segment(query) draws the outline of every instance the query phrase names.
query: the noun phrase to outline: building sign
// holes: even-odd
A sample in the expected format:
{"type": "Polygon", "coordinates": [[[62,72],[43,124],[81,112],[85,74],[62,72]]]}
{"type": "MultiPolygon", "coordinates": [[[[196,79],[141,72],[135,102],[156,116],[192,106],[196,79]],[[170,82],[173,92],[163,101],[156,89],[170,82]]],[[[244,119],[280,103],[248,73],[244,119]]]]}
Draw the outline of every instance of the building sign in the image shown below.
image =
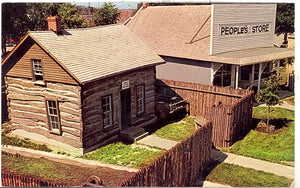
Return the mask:
{"type": "Polygon", "coordinates": [[[127,81],[123,81],[121,86],[122,90],[128,89],[130,85],[129,82],[129,80],[125,80],[127,81]]]}
{"type": "Polygon", "coordinates": [[[223,37],[230,36],[232,37],[237,36],[251,35],[262,34],[269,34],[271,31],[271,23],[269,22],[266,22],[262,23],[248,23],[230,24],[220,24],[219,27],[219,37],[223,37]]]}

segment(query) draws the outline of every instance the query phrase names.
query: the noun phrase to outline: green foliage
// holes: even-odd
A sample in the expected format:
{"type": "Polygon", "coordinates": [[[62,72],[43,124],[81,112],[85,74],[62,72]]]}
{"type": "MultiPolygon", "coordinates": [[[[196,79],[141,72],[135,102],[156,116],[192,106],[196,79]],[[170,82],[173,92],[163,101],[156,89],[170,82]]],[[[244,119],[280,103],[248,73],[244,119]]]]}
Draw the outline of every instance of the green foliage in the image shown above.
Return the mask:
{"type": "Polygon", "coordinates": [[[95,16],[95,20],[94,21],[96,25],[102,25],[115,24],[117,22],[119,15],[118,8],[112,3],[104,3],[104,4],[101,8],[97,10],[94,16],[95,16]]]}
{"type": "Polygon", "coordinates": [[[154,133],[160,137],[171,140],[180,142],[181,141],[182,141],[193,133],[195,132],[195,118],[193,117],[187,117],[178,122],[169,124],[161,128],[154,133]]]}
{"type": "Polygon", "coordinates": [[[212,170],[210,174],[206,177],[206,180],[209,181],[218,183],[225,184],[235,187],[289,187],[292,182],[292,180],[288,178],[279,176],[269,173],[249,168],[242,167],[237,165],[225,163],[222,163],[212,170]]]}
{"type": "Polygon", "coordinates": [[[47,145],[43,144],[38,144],[33,142],[29,140],[21,139],[22,138],[8,136],[2,133],[1,138],[2,145],[9,145],[21,147],[29,148],[31,149],[45,151],[50,152],[52,151],[47,145]]]}
{"type": "Polygon", "coordinates": [[[273,106],[281,103],[280,98],[278,93],[279,85],[279,79],[275,74],[271,74],[267,81],[265,81],[266,88],[262,89],[256,94],[256,100],[259,102],[267,103],[265,104],[268,106],[267,117],[267,125],[269,125],[269,120],[270,106],[273,106]]]}
{"type": "Polygon", "coordinates": [[[32,30],[47,30],[47,17],[52,16],[58,16],[62,17],[62,23],[64,28],[74,28],[85,27],[89,26],[93,24],[83,18],[78,14],[76,6],[69,3],[3,3],[2,6],[2,55],[5,56],[6,54],[6,43],[9,38],[11,38],[15,41],[19,41],[20,38],[25,35],[27,31],[32,30]]]}
{"type": "Polygon", "coordinates": [[[280,97],[278,96],[279,82],[279,78],[277,78],[275,74],[271,74],[271,75],[267,81],[265,82],[266,88],[262,89],[257,93],[256,97],[257,101],[265,103],[270,106],[273,106],[279,104],[280,97]]]}
{"type": "Polygon", "coordinates": [[[80,16],[78,12],[77,13],[77,8],[76,6],[71,4],[72,3],[64,3],[62,5],[58,11],[58,15],[60,16],[62,20],[61,19],[64,28],[76,28],[87,27],[88,25],[84,18],[80,16]]]}
{"type": "Polygon", "coordinates": [[[8,126],[4,124],[2,124],[1,137],[1,144],[4,145],[9,145],[23,147],[32,149],[37,150],[45,151],[50,152],[52,151],[47,145],[43,144],[38,144],[31,141],[27,139],[23,139],[16,137],[11,136],[7,136],[7,135],[10,131],[8,126]]]}
{"type": "Polygon", "coordinates": [[[153,149],[141,147],[130,145],[126,145],[119,142],[117,143],[110,144],[99,149],[83,155],[81,158],[92,160],[96,160],[108,163],[120,165],[124,166],[141,167],[145,166],[156,159],[163,151],[157,149],[153,149]]]}
{"type": "Polygon", "coordinates": [[[295,6],[294,8],[294,3],[278,3],[277,6],[276,25],[275,31],[277,35],[284,33],[285,34],[284,39],[286,45],[287,42],[287,33],[294,33],[294,26],[295,16],[294,12],[295,6]]]}
{"type": "Polygon", "coordinates": [[[2,3],[2,55],[5,56],[6,54],[6,44],[7,40],[11,37],[12,39],[16,41],[27,32],[28,28],[27,25],[28,21],[28,17],[26,15],[27,11],[25,3],[2,3]]]}
{"type": "MultiPolygon", "coordinates": [[[[295,136],[294,131],[295,127],[294,125],[294,121],[288,123],[288,127],[283,127],[281,132],[277,134],[270,134],[258,132],[253,130],[243,139],[237,142],[231,147],[230,152],[237,154],[247,156],[272,162],[283,163],[283,161],[294,161],[294,153],[295,155],[294,148],[295,144],[294,137],[295,136]]],[[[273,108],[272,115],[272,119],[281,118],[286,118],[289,120],[294,120],[294,112],[286,109],[280,108],[273,108]]],[[[253,117],[259,119],[263,118],[266,111],[266,107],[257,107],[253,109],[253,117]]]]}

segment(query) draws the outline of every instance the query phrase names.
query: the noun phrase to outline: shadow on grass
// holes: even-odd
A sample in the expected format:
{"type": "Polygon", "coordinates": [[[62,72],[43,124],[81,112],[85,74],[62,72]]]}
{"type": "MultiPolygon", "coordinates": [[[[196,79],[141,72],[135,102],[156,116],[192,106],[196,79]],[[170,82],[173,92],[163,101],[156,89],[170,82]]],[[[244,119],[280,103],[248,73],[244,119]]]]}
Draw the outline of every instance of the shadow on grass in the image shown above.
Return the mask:
{"type": "Polygon", "coordinates": [[[171,114],[167,117],[165,118],[161,118],[158,116],[159,117],[157,122],[154,124],[145,128],[145,131],[149,132],[149,134],[151,134],[155,132],[159,129],[171,123],[177,122],[180,121],[186,117],[188,113],[187,112],[185,109],[183,109],[175,113],[171,114]]]}

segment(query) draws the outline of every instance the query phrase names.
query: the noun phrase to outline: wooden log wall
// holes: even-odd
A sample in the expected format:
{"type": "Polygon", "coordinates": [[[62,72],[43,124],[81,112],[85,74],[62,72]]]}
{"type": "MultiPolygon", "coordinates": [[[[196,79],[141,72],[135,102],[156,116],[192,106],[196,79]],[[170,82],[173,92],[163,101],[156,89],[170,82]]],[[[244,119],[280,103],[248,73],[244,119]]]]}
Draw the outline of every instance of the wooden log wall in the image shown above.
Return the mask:
{"type": "Polygon", "coordinates": [[[22,175],[19,175],[7,172],[2,171],[1,174],[1,182],[2,186],[7,187],[60,187],[65,186],[67,185],[62,185],[52,182],[45,181],[30,177],[22,175]]]}
{"type": "MultiPolygon", "coordinates": [[[[252,127],[252,110],[254,94],[253,91],[223,87],[213,86],[209,86],[198,84],[167,80],[158,80],[157,84],[160,90],[170,90],[174,91],[173,95],[177,95],[182,98],[187,100],[190,104],[190,114],[196,116],[203,116],[212,121],[213,127],[213,133],[212,140],[214,145],[218,147],[228,147],[248,133],[252,127]]],[[[164,91],[158,91],[158,95],[163,95],[164,91]]],[[[168,93],[173,93],[169,91],[168,93]]]]}
{"type": "Polygon", "coordinates": [[[133,126],[138,126],[155,118],[155,66],[146,68],[117,75],[89,83],[83,86],[82,92],[83,106],[83,111],[84,131],[83,133],[84,137],[83,142],[87,152],[112,142],[119,139],[119,134],[122,128],[121,125],[121,86],[123,81],[129,80],[129,86],[131,90],[131,122],[133,126]],[[111,95],[113,104],[113,126],[106,129],[103,128],[102,111],[102,96],[111,95]],[[138,115],[136,105],[136,86],[141,84],[145,85],[145,113],[138,115]]]}
{"type": "Polygon", "coordinates": [[[165,153],[150,165],[141,169],[141,170],[125,181],[120,186],[143,186],[148,187],[161,186],[165,187],[178,186],[186,187],[191,185],[195,181],[197,177],[209,160],[211,149],[212,126],[211,122],[207,122],[203,126],[198,128],[193,135],[186,139],[182,142],[178,144],[170,150],[165,153]]]}
{"type": "Polygon", "coordinates": [[[13,130],[18,128],[43,135],[47,137],[58,141],[63,142],[78,148],[82,148],[82,131],[80,86],[70,85],[58,83],[53,83],[47,82],[45,86],[36,85],[31,80],[19,78],[6,77],[9,119],[11,120],[13,130]],[[50,134],[48,123],[46,104],[44,101],[58,99],[61,123],[62,135],[50,134]]]}

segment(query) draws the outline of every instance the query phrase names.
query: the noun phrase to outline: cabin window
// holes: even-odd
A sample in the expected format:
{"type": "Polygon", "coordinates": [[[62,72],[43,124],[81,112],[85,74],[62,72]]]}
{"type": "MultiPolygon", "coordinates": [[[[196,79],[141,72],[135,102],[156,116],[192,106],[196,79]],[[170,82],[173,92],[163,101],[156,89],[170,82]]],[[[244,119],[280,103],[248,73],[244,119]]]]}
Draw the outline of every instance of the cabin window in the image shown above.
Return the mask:
{"type": "Polygon", "coordinates": [[[214,86],[230,86],[231,84],[231,65],[229,64],[223,64],[223,66],[215,73],[213,83],[214,86]]]}
{"type": "Polygon", "coordinates": [[[106,128],[111,127],[112,125],[112,97],[113,96],[110,95],[102,97],[102,111],[103,123],[103,127],[106,128]]]}
{"type": "Polygon", "coordinates": [[[137,112],[138,114],[143,113],[145,109],[144,100],[145,102],[145,86],[143,85],[138,85],[136,89],[136,96],[137,112]]]}
{"type": "Polygon", "coordinates": [[[47,100],[46,102],[47,106],[48,118],[50,130],[57,133],[61,133],[60,123],[60,119],[58,107],[58,102],[56,101],[51,100],[47,100]]]}
{"type": "Polygon", "coordinates": [[[42,64],[41,59],[32,59],[33,75],[34,82],[35,81],[37,81],[42,80],[43,82],[43,77],[42,64]]]}

